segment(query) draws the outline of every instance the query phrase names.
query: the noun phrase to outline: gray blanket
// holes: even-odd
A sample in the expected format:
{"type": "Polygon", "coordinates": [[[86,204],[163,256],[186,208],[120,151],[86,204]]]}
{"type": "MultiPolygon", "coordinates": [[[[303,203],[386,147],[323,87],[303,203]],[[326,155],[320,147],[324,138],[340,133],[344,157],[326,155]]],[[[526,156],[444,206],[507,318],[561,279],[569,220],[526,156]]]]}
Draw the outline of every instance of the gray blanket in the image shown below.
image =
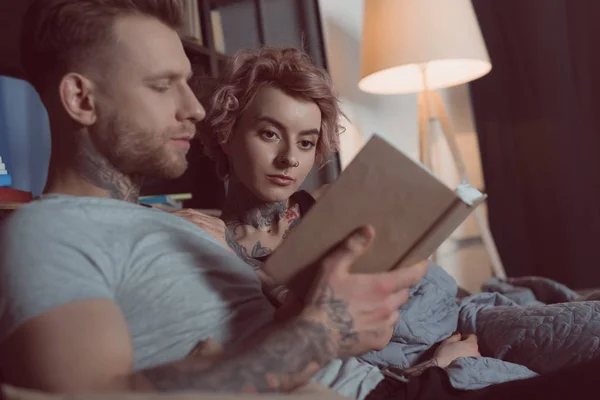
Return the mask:
{"type": "Polygon", "coordinates": [[[477,334],[482,357],[456,359],[447,369],[451,382],[456,388],[470,390],[507,381],[526,378],[577,363],[600,355],[600,302],[592,301],[600,297],[600,293],[592,293],[584,297],[564,286],[548,279],[533,277],[510,279],[503,281],[492,279],[485,284],[482,292],[461,300],[456,300],[457,288],[456,282],[439,266],[431,265],[427,274],[421,282],[411,290],[411,297],[401,310],[401,317],[394,330],[392,340],[386,348],[380,351],[367,353],[361,357],[368,362],[382,367],[393,366],[405,369],[431,358],[436,345],[456,332],[477,334]]]}

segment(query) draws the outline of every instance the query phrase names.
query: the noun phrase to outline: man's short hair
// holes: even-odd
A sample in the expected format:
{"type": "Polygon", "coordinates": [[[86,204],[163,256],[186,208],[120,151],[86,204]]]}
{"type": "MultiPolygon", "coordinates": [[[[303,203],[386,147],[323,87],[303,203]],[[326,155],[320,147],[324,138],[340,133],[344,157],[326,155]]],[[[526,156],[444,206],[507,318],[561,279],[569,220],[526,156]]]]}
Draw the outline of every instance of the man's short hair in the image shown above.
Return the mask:
{"type": "Polygon", "coordinates": [[[115,40],[112,29],[116,19],[121,16],[134,15],[153,17],[175,30],[179,30],[183,21],[181,0],[35,0],[25,15],[20,43],[21,64],[27,78],[41,95],[51,82],[55,82],[71,70],[87,62],[93,62],[95,57],[104,46],[112,44],[115,40]]]}

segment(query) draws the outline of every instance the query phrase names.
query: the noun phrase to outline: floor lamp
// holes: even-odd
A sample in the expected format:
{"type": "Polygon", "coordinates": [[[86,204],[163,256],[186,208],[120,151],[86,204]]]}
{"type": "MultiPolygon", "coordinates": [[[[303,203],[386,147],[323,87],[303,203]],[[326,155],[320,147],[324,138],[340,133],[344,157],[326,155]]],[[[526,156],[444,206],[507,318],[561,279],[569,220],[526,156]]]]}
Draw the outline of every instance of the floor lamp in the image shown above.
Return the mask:
{"type": "MultiPolygon", "coordinates": [[[[362,91],[384,95],[410,93],[418,93],[418,116],[420,161],[432,171],[431,152],[431,131],[438,123],[448,145],[461,180],[468,184],[469,180],[462,156],[456,142],[455,133],[443,102],[437,89],[453,86],[475,80],[491,71],[489,56],[470,0],[364,0],[363,33],[361,47],[361,79],[358,86],[362,91]]],[[[475,212],[475,218],[495,276],[502,279],[506,276],[483,210],[479,207],[475,212]]]]}

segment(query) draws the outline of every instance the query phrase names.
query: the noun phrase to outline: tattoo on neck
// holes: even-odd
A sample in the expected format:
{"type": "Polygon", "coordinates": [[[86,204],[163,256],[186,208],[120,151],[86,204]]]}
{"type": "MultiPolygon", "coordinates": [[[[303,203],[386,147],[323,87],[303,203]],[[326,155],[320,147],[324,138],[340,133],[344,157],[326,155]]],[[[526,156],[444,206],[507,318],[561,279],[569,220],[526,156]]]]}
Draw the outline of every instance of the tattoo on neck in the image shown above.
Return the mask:
{"type": "Polygon", "coordinates": [[[75,164],[77,173],[85,180],[89,183],[105,191],[109,197],[130,202],[136,202],[138,201],[142,178],[139,176],[129,176],[120,172],[104,157],[97,151],[89,139],[84,139],[85,141],[80,148],[75,157],[75,164]]]}
{"type": "Polygon", "coordinates": [[[343,353],[349,351],[352,346],[359,341],[359,334],[354,328],[354,321],[352,316],[348,310],[348,305],[346,301],[335,297],[335,294],[331,286],[327,284],[323,284],[319,291],[320,293],[314,301],[314,306],[323,310],[327,313],[328,318],[339,334],[340,340],[340,348],[343,353]]]}
{"type": "Polygon", "coordinates": [[[283,392],[290,391],[304,384],[319,370],[336,357],[336,346],[332,338],[332,333],[325,325],[310,319],[297,319],[264,336],[260,342],[245,345],[239,352],[231,354],[208,366],[200,360],[189,359],[176,363],[152,368],[141,372],[133,377],[132,381],[136,389],[138,383],[150,384],[155,390],[163,391],[184,390],[197,390],[221,392],[283,392]]]}
{"type": "Polygon", "coordinates": [[[282,218],[287,208],[287,200],[278,202],[265,202],[259,199],[238,180],[234,179],[230,184],[226,201],[221,218],[227,223],[238,222],[252,226],[257,229],[269,227],[282,218]]]}

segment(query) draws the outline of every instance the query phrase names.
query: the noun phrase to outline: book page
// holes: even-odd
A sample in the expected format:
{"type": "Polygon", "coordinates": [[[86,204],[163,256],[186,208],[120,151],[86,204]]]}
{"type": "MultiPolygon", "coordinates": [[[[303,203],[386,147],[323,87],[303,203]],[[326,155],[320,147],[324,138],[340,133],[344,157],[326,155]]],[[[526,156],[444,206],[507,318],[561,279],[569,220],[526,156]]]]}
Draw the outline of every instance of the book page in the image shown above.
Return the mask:
{"type": "Polygon", "coordinates": [[[477,189],[469,184],[465,183],[461,183],[455,190],[458,196],[462,201],[468,205],[472,206],[476,202],[486,196],[477,189]]]}

